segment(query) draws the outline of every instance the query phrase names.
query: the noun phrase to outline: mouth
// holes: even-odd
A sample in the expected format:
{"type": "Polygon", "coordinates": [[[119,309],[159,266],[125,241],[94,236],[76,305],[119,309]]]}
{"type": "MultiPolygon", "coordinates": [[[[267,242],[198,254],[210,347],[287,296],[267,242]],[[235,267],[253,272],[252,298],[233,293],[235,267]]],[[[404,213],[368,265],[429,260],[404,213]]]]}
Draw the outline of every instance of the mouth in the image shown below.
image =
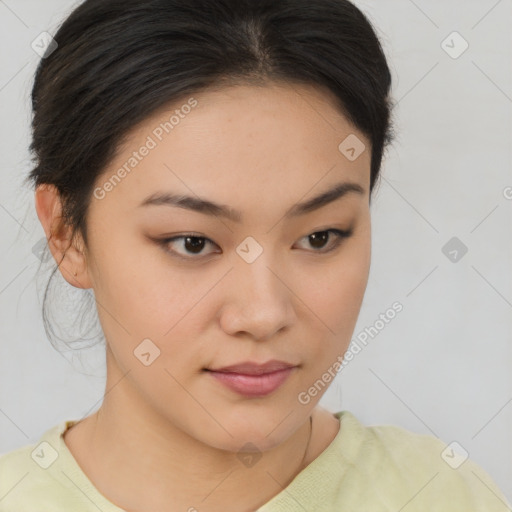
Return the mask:
{"type": "Polygon", "coordinates": [[[290,366],[279,370],[267,373],[253,374],[246,374],[223,371],[219,371],[205,370],[216,381],[235,392],[246,397],[264,397],[274,392],[281,387],[291,374],[296,371],[298,367],[294,366],[290,366]]]}

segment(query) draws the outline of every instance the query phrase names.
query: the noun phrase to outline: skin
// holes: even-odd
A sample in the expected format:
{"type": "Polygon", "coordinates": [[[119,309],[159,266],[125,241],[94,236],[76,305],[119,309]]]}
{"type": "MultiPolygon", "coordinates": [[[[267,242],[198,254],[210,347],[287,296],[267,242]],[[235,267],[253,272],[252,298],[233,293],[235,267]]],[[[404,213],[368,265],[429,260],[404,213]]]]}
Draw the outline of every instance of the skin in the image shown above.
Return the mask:
{"type": "MultiPolygon", "coordinates": [[[[155,510],[252,511],[280,492],[331,443],[339,430],[339,420],[318,405],[327,385],[304,406],[298,400],[347,349],[354,330],[368,280],[371,246],[369,195],[370,169],[370,142],[342,116],[329,93],[309,86],[270,84],[264,87],[236,86],[194,95],[199,104],[116,186],[101,199],[92,197],[88,214],[89,243],[86,248],[80,237],[71,241],[70,228],[58,229],[61,204],[54,187],[42,186],[35,191],[36,209],[54,256],[64,277],[74,287],[93,288],[106,341],[107,380],[105,396],[100,409],[68,430],[64,439],[74,457],[98,490],[118,506],[128,511],[155,510]],[[278,359],[299,365],[280,388],[263,398],[246,398],[223,386],[202,369],[225,366],[248,360],[264,361],[278,359]],[[244,218],[242,223],[170,206],[138,207],[149,194],[165,191],[195,195],[241,210],[244,218]],[[310,198],[346,180],[364,188],[364,194],[353,193],[301,217],[284,220],[283,215],[292,205],[310,198]],[[336,245],[336,234],[315,246],[310,234],[333,228],[347,230],[352,227],[354,233],[331,252],[322,252],[336,245]],[[367,149],[354,161],[349,161],[337,147],[351,133],[365,143],[367,149]],[[210,239],[197,254],[182,238],[162,247],[150,239],[192,234],[210,239]],[[160,355],[147,367],[134,354],[135,348],[147,337],[160,349],[160,355]],[[254,262],[248,264],[235,250],[250,235],[264,250],[254,262]],[[257,446],[264,456],[250,469],[241,464],[237,454],[248,441],[257,446]],[[310,435],[309,416],[314,420],[308,452],[304,454],[310,435]],[[173,252],[192,258],[189,262],[173,256],[173,252]]],[[[172,105],[135,127],[95,186],[102,186],[178,105],[172,105]]]]}

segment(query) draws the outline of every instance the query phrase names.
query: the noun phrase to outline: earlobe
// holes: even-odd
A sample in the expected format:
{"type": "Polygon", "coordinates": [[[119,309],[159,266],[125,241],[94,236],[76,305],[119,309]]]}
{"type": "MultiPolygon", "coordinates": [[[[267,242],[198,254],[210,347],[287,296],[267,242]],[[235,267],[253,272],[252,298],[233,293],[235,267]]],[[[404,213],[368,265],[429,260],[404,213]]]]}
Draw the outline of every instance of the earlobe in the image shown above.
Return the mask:
{"type": "Polygon", "coordinates": [[[85,256],[83,252],[78,248],[72,239],[72,227],[64,223],[62,216],[62,204],[60,195],[56,187],[52,185],[43,184],[37,187],[35,193],[35,206],[37,214],[45,233],[48,243],[49,248],[57,264],[62,275],[66,281],[74,287],[83,288],[91,288],[85,256]]]}

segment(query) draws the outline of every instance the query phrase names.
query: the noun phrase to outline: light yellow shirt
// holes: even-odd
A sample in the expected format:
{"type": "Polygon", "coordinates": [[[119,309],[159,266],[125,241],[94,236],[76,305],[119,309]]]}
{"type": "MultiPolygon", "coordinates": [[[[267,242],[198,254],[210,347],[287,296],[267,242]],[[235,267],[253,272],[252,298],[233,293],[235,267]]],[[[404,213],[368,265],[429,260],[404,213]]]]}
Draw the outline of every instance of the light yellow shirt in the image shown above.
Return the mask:
{"type": "MultiPolygon", "coordinates": [[[[276,495],[256,512],[476,512],[512,512],[512,508],[496,485],[480,467],[435,437],[417,434],[395,426],[365,426],[347,410],[335,414],[341,421],[339,432],[330,445],[283,489],[276,488],[276,495]]],[[[47,430],[36,443],[22,447],[0,456],[0,512],[124,512],[99,492],[83,472],[64,442],[62,433],[77,421],[68,420],[47,430]]],[[[203,504],[196,504],[195,509],[200,512],[208,510],[203,504]]]]}

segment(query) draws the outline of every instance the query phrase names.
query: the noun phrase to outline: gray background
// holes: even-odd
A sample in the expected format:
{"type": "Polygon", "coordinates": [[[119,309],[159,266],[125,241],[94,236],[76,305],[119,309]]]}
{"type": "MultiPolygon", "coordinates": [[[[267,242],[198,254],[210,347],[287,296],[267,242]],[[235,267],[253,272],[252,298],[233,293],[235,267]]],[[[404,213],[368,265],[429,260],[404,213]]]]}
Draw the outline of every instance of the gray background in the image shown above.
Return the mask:
{"type": "MultiPolygon", "coordinates": [[[[419,433],[436,435],[448,444],[456,440],[492,477],[512,501],[512,271],[512,175],[511,171],[512,51],[512,4],[511,0],[365,1],[355,2],[375,23],[393,71],[397,140],[388,153],[382,169],[382,181],[372,204],[373,239],[371,276],[353,339],[375,324],[378,334],[368,337],[367,345],[341,372],[320,403],[333,411],[349,410],[366,424],[394,424],[419,433]],[[404,309],[383,327],[376,322],[396,300],[404,309]],[[461,41],[448,36],[457,30],[470,47],[455,59],[441,47],[446,38],[452,54],[461,52],[461,41]],[[442,248],[455,236],[456,261],[442,248]],[[469,250],[461,257],[460,244],[469,250]]],[[[46,275],[37,276],[39,261],[31,249],[45,235],[34,211],[33,192],[21,184],[32,165],[28,151],[30,120],[29,98],[33,74],[39,58],[30,44],[43,30],[52,33],[76,2],[61,0],[0,0],[0,33],[2,53],[0,72],[0,169],[2,185],[0,189],[0,454],[37,440],[44,430],[65,419],[78,419],[95,411],[101,402],[105,383],[104,352],[101,346],[83,352],[56,352],[47,340],[41,318],[41,294],[46,275]]],[[[73,306],[80,297],[80,291],[63,289],[61,294],[73,306]]]]}

